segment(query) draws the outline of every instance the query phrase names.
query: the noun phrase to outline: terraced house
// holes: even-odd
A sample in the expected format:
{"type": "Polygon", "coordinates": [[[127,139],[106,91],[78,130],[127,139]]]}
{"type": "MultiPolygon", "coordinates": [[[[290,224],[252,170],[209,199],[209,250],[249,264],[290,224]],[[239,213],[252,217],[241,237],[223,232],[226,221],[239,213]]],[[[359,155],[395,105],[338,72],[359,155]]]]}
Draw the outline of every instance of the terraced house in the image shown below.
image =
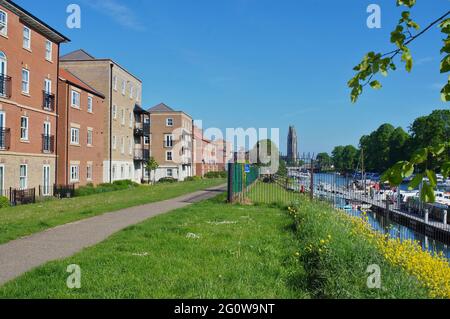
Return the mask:
{"type": "Polygon", "coordinates": [[[181,111],[177,111],[162,103],[148,110],[150,114],[150,130],[151,154],[159,164],[159,168],[155,172],[155,180],[159,180],[162,178],[173,178],[182,181],[188,177],[193,176],[193,121],[189,115],[181,111]]]}
{"type": "Polygon", "coordinates": [[[58,74],[58,58],[61,44],[70,40],[42,21],[11,1],[0,0],[0,188],[5,196],[9,188],[25,189],[32,188],[39,188],[43,196],[51,193],[51,188],[55,181],[56,151],[56,126],[57,118],[56,109],[58,74]]]}
{"type": "Polygon", "coordinates": [[[103,136],[104,155],[103,168],[103,182],[110,182],[129,179],[137,182],[141,182],[144,164],[144,160],[140,155],[138,159],[134,156],[141,154],[143,135],[135,140],[135,130],[136,126],[135,115],[135,110],[140,108],[142,89],[142,84],[141,80],[111,59],[98,59],[83,50],[78,50],[60,57],[60,66],[65,69],[87,84],[105,97],[106,112],[103,121],[105,132],[103,136]]]}
{"type": "Polygon", "coordinates": [[[77,186],[83,186],[91,183],[95,185],[99,184],[103,182],[104,149],[103,144],[105,132],[103,124],[103,120],[107,112],[103,95],[66,70],[60,69],[59,79],[58,118],[58,146],[57,153],[58,157],[57,182],[58,185],[66,185],[73,184],[77,186]]]}

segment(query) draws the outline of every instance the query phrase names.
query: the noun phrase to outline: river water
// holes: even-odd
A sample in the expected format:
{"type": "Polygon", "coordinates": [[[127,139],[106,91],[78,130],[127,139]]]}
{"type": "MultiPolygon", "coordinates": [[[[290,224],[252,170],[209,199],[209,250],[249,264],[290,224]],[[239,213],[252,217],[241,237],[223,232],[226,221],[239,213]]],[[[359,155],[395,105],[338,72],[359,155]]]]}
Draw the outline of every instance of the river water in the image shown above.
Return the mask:
{"type": "MultiPolygon", "coordinates": [[[[409,240],[414,240],[419,242],[424,250],[440,253],[441,251],[450,261],[450,247],[441,242],[430,238],[422,234],[418,233],[407,227],[396,223],[381,215],[369,211],[366,212],[369,219],[369,222],[373,229],[384,234],[389,234],[390,237],[396,239],[398,238],[402,241],[409,240]]],[[[330,174],[315,174],[314,182],[317,186],[320,183],[333,183],[336,187],[350,185],[351,179],[336,175],[330,174]]],[[[350,215],[362,218],[362,212],[358,210],[353,210],[349,209],[344,211],[350,215]]],[[[344,207],[346,203],[344,199],[340,198],[335,198],[335,205],[339,207],[344,207]]],[[[407,185],[403,185],[400,187],[403,191],[407,189],[407,185]]]]}

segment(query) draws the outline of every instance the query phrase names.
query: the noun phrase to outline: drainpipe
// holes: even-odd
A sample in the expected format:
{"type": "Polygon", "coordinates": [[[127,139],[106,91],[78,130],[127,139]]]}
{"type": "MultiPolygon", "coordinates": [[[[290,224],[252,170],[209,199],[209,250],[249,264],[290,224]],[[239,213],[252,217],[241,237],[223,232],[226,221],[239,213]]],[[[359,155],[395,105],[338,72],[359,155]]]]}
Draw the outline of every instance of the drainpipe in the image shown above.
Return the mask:
{"type": "Polygon", "coordinates": [[[110,88],[109,97],[110,104],[109,107],[110,110],[109,115],[109,182],[111,185],[112,181],[112,136],[113,132],[112,125],[112,108],[113,104],[112,97],[113,75],[113,69],[114,65],[112,62],[110,65],[110,75],[109,90],[110,88]]]}
{"type": "Polygon", "coordinates": [[[60,61],[59,57],[60,51],[60,43],[58,43],[57,48],[57,55],[58,59],[57,64],[57,69],[56,88],[56,92],[54,104],[55,108],[56,116],[55,146],[54,146],[56,158],[55,163],[55,168],[54,173],[55,183],[53,184],[57,184],[58,172],[59,169],[58,164],[58,142],[59,130],[58,126],[59,120],[59,100],[58,102],[59,96],[59,73],[60,61]]]}

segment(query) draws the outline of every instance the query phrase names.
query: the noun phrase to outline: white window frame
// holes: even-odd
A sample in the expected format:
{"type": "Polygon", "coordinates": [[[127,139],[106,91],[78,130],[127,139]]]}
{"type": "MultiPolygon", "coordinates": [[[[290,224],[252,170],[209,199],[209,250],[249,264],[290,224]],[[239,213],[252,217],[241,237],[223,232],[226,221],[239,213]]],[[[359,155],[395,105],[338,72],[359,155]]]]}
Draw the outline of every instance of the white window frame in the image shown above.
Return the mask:
{"type": "Polygon", "coordinates": [[[21,116],[20,125],[20,139],[23,141],[29,141],[29,118],[26,116],[21,116]],[[23,121],[24,120],[26,121],[23,121]]]}
{"type": "Polygon", "coordinates": [[[23,28],[23,48],[29,50],[31,49],[31,29],[29,27],[25,26],[23,28]],[[27,37],[26,35],[26,30],[28,33],[27,37]]]}
{"type": "Polygon", "coordinates": [[[71,145],[80,145],[80,129],[76,127],[71,127],[70,142],[71,145]]]}
{"type": "Polygon", "coordinates": [[[52,62],[53,58],[52,56],[53,54],[53,43],[49,40],[47,39],[45,43],[45,58],[47,61],[52,62]]]}
{"type": "Polygon", "coordinates": [[[72,89],[71,92],[71,107],[75,108],[80,109],[80,104],[81,96],[80,92],[77,91],[72,89]]]}
{"type": "Polygon", "coordinates": [[[19,169],[19,188],[23,190],[28,188],[28,165],[26,164],[20,164],[19,169]],[[22,171],[22,167],[26,168],[25,169],[25,173],[23,176],[22,171]],[[23,185],[22,183],[23,180],[23,185]]]}
{"type": "Polygon", "coordinates": [[[93,129],[87,129],[87,146],[93,146],[93,129]]]}
{"type": "Polygon", "coordinates": [[[166,171],[166,176],[172,178],[173,178],[173,170],[172,168],[168,168],[166,171]],[[169,173],[170,171],[170,175],[169,173]]]}
{"type": "Polygon", "coordinates": [[[115,121],[117,118],[117,105],[114,104],[112,108],[112,116],[115,121]]]}
{"type": "Polygon", "coordinates": [[[173,134],[165,134],[164,137],[164,147],[167,148],[172,148],[174,144],[173,138],[173,134]]]}
{"type": "Polygon", "coordinates": [[[125,125],[125,110],[123,108],[120,110],[121,118],[121,125],[125,125]]]}
{"type": "Polygon", "coordinates": [[[125,154],[125,137],[122,137],[121,140],[121,154],[125,154]]]}
{"type": "Polygon", "coordinates": [[[121,167],[120,178],[123,179],[125,178],[125,165],[121,165],[121,167]]]}
{"type": "Polygon", "coordinates": [[[166,151],[165,153],[166,157],[165,158],[167,162],[173,162],[173,151],[166,151]],[[169,157],[169,153],[170,155],[170,160],[169,157]]]}
{"type": "Polygon", "coordinates": [[[150,145],[150,137],[148,136],[144,136],[144,145],[150,145]]]}
{"type": "Polygon", "coordinates": [[[126,94],[126,81],[124,80],[122,80],[122,95],[125,96],[126,94]]]}
{"type": "Polygon", "coordinates": [[[86,171],[86,177],[87,181],[92,181],[93,179],[93,165],[91,164],[87,164],[86,171]]]}
{"type": "Polygon", "coordinates": [[[131,82],[130,84],[130,99],[133,99],[134,90],[134,86],[131,82]]]}
{"type": "Polygon", "coordinates": [[[93,97],[89,96],[88,95],[87,102],[87,112],[89,113],[93,113],[93,97]]]}
{"type": "Polygon", "coordinates": [[[131,137],[129,140],[129,155],[132,155],[133,154],[134,144],[133,140],[131,137]]]}
{"type": "Polygon", "coordinates": [[[48,196],[50,195],[51,183],[51,170],[50,165],[43,165],[42,176],[42,195],[44,196],[48,196]],[[48,168],[48,185],[46,185],[45,176],[45,170],[47,170],[48,168]]]}
{"type": "Polygon", "coordinates": [[[116,91],[117,93],[118,88],[117,83],[118,85],[118,79],[116,75],[114,76],[113,77],[113,87],[114,91],[116,91]]]}
{"type": "Polygon", "coordinates": [[[166,126],[169,127],[173,127],[174,125],[174,119],[172,118],[167,118],[166,121],[166,126]]]}
{"type": "Polygon", "coordinates": [[[116,150],[117,146],[117,138],[116,136],[112,136],[112,146],[113,150],[116,150]]]}
{"type": "Polygon", "coordinates": [[[79,169],[79,165],[70,165],[70,179],[71,183],[75,183],[80,181],[79,169]]]}
{"type": "Polygon", "coordinates": [[[30,71],[24,68],[22,68],[22,93],[27,94],[31,93],[30,92],[30,71]],[[26,74],[26,78],[25,80],[25,76],[26,74]]]}
{"type": "Polygon", "coordinates": [[[133,128],[134,120],[133,112],[131,110],[129,113],[129,127],[132,128],[133,128]]]}
{"type": "Polygon", "coordinates": [[[0,10],[0,14],[3,14],[5,18],[5,20],[4,22],[0,22],[0,27],[4,27],[0,29],[0,34],[7,36],[8,32],[8,13],[2,10],[0,10]]]}

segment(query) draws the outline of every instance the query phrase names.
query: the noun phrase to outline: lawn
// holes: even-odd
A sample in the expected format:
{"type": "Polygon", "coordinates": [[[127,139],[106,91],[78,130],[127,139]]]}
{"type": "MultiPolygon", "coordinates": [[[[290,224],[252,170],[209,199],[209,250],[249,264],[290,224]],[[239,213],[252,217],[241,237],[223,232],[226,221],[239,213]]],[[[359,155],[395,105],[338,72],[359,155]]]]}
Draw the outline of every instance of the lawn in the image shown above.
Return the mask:
{"type": "Polygon", "coordinates": [[[0,298],[306,298],[310,295],[298,285],[298,279],[302,270],[295,255],[298,248],[294,234],[291,230],[292,222],[283,209],[272,207],[228,205],[224,203],[225,195],[214,199],[200,203],[159,216],[120,232],[104,242],[67,259],[50,263],[35,270],[0,288],[0,298]],[[78,264],[82,269],[82,287],[78,290],[69,290],[66,285],[66,267],[71,264],[78,264]]]}
{"type": "Polygon", "coordinates": [[[154,186],[141,186],[126,190],[60,200],[51,200],[31,205],[6,208],[0,210],[0,244],[28,235],[38,232],[60,225],[76,221],[109,212],[116,211],[125,208],[173,198],[210,187],[220,185],[226,182],[224,179],[204,179],[206,180],[169,184],[158,184],[154,186]]]}

